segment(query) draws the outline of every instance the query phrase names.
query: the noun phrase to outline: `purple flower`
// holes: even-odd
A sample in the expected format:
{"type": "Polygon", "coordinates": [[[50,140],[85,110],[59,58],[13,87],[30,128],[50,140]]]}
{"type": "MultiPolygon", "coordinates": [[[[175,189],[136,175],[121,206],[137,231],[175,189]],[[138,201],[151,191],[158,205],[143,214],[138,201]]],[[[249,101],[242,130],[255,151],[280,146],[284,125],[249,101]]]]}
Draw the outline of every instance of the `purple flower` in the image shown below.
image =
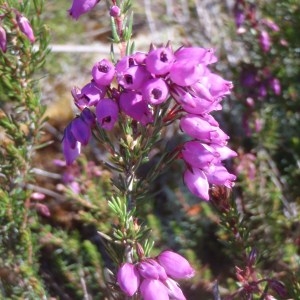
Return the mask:
{"type": "Polygon", "coordinates": [[[97,86],[93,80],[92,81],[84,86],[81,90],[81,92],[73,90],[73,95],[75,102],[75,103],[78,107],[83,108],[86,106],[96,106],[100,99],[104,98],[107,89],[106,86],[97,86]]]}
{"type": "Polygon", "coordinates": [[[95,82],[98,86],[103,86],[110,85],[114,77],[115,73],[115,68],[113,64],[109,61],[106,58],[95,64],[92,69],[92,75],[95,82]]]}
{"type": "MultiPolygon", "coordinates": [[[[215,143],[221,145],[226,145],[227,141],[229,138],[218,126],[212,125],[211,121],[205,120],[204,116],[199,116],[191,114],[188,114],[181,118],[180,123],[180,128],[186,133],[190,136],[196,139],[200,140],[205,143],[215,143]]],[[[210,115],[210,119],[214,120],[210,115]]]]}
{"type": "Polygon", "coordinates": [[[226,146],[221,146],[217,144],[210,144],[210,147],[214,149],[217,154],[218,157],[220,161],[230,158],[236,157],[237,155],[237,153],[226,146]]]}
{"type": "Polygon", "coordinates": [[[269,35],[268,32],[267,32],[263,30],[264,31],[261,31],[259,39],[260,43],[261,46],[263,51],[265,52],[269,52],[271,47],[271,40],[269,35]]]}
{"type": "Polygon", "coordinates": [[[129,116],[140,123],[145,126],[149,123],[153,122],[153,118],[152,114],[149,109],[147,103],[142,97],[141,95],[133,91],[124,91],[120,96],[119,103],[121,110],[129,116]]]}
{"type": "Polygon", "coordinates": [[[141,87],[151,76],[147,69],[143,66],[141,66],[135,65],[130,67],[122,73],[118,73],[117,78],[120,85],[127,89],[136,90],[140,89],[141,87]]]}
{"type": "Polygon", "coordinates": [[[210,73],[209,73],[207,77],[207,86],[208,84],[210,94],[214,97],[221,97],[230,94],[230,90],[234,87],[233,86],[232,82],[225,80],[220,76],[216,74],[210,73]]]}
{"type": "Polygon", "coordinates": [[[7,39],[6,32],[2,26],[0,26],[0,47],[3,53],[4,51],[4,54],[7,50],[7,39]]]}
{"type": "Polygon", "coordinates": [[[164,282],[167,284],[169,297],[172,299],[177,300],[186,300],[185,296],[184,296],[182,291],[177,282],[170,278],[169,278],[164,282]]]}
{"type": "Polygon", "coordinates": [[[206,65],[211,64],[216,62],[217,60],[216,56],[214,54],[214,50],[210,48],[206,49],[207,48],[193,47],[182,47],[177,50],[174,54],[177,61],[183,60],[184,61],[192,61],[196,64],[201,64],[206,65]]]}
{"type": "Polygon", "coordinates": [[[182,153],[183,158],[190,166],[199,168],[201,169],[207,167],[212,163],[214,162],[218,162],[218,152],[213,148],[206,144],[202,143],[198,141],[190,141],[185,143],[183,149],[181,153],[182,153]]]}
{"type": "Polygon", "coordinates": [[[278,78],[271,78],[269,84],[273,91],[275,95],[280,95],[281,93],[281,87],[280,82],[278,78]]]}
{"type": "Polygon", "coordinates": [[[90,126],[86,123],[85,123],[81,116],[77,117],[71,122],[71,131],[73,135],[77,141],[84,145],[87,145],[91,136],[91,130],[90,126]]]}
{"type": "Polygon", "coordinates": [[[204,65],[196,63],[195,61],[187,59],[183,60],[181,60],[177,61],[173,64],[169,75],[172,82],[177,84],[180,86],[190,86],[197,82],[200,78],[200,77],[204,75],[206,68],[204,65]]]}
{"type": "Polygon", "coordinates": [[[237,7],[235,7],[234,10],[234,16],[236,27],[239,29],[243,24],[245,20],[245,14],[243,10],[237,7]]]}
{"type": "Polygon", "coordinates": [[[261,19],[262,23],[272,30],[276,32],[277,32],[281,29],[279,27],[273,20],[269,19],[262,19],[262,21],[261,19]]]}
{"type": "Polygon", "coordinates": [[[137,290],[139,286],[140,282],[140,276],[134,264],[128,263],[124,263],[119,269],[117,275],[117,280],[121,289],[125,294],[129,296],[133,296],[137,290]]]}
{"type": "Polygon", "coordinates": [[[88,12],[95,7],[95,5],[101,0],[73,0],[72,6],[71,7],[68,11],[70,16],[76,20],[83,14],[88,12]]]}
{"type": "Polygon", "coordinates": [[[81,117],[84,122],[90,127],[92,127],[95,123],[95,116],[93,112],[92,112],[87,108],[85,108],[81,113],[81,117]]]}
{"type": "Polygon", "coordinates": [[[112,130],[118,118],[119,109],[117,103],[111,99],[105,98],[98,102],[97,106],[96,107],[96,114],[97,120],[100,126],[101,127],[107,130],[112,130]]]}
{"type": "Polygon", "coordinates": [[[77,141],[76,140],[71,130],[71,122],[65,129],[62,144],[63,152],[66,162],[67,165],[71,165],[73,162],[79,155],[81,151],[81,143],[77,141]]]}
{"type": "Polygon", "coordinates": [[[167,99],[169,90],[167,85],[165,81],[161,78],[155,78],[149,80],[143,85],[142,94],[144,99],[149,103],[153,105],[161,104],[162,103],[167,99]]]}
{"type": "Polygon", "coordinates": [[[168,276],[169,276],[175,279],[179,279],[190,278],[194,275],[195,271],[194,270],[190,265],[188,261],[182,256],[172,251],[168,250],[164,251],[158,255],[157,259],[159,263],[165,270],[168,276]]]}
{"type": "Polygon", "coordinates": [[[35,37],[31,26],[30,23],[27,18],[19,13],[17,13],[16,18],[19,29],[24,33],[31,43],[34,43],[35,39],[35,37]]]}
{"type": "Polygon", "coordinates": [[[153,259],[148,259],[143,261],[138,264],[138,269],[139,273],[142,277],[148,279],[158,279],[164,281],[167,279],[167,275],[165,269],[158,263],[153,259]]]}
{"type": "Polygon", "coordinates": [[[209,200],[209,184],[207,180],[207,178],[204,172],[201,169],[195,168],[188,169],[184,172],[184,182],[185,184],[191,192],[193,194],[198,197],[207,201],[209,200]]]}
{"type": "Polygon", "coordinates": [[[117,5],[113,5],[110,9],[110,16],[115,18],[119,16],[121,12],[121,10],[117,5]]]}
{"type": "Polygon", "coordinates": [[[212,165],[205,170],[206,176],[209,183],[217,185],[224,185],[229,188],[230,188],[235,184],[232,182],[236,180],[236,176],[232,174],[230,174],[224,166],[220,164],[215,164],[217,165],[212,165]]]}
{"type": "Polygon", "coordinates": [[[146,64],[147,70],[155,75],[163,75],[169,72],[171,68],[174,61],[174,57],[173,53],[170,48],[163,47],[150,51],[146,59],[146,64]]]}
{"type": "Polygon", "coordinates": [[[168,290],[167,288],[161,281],[153,279],[144,279],[141,284],[140,286],[140,290],[144,300],[157,300],[159,295],[159,300],[169,300],[168,290]]]}

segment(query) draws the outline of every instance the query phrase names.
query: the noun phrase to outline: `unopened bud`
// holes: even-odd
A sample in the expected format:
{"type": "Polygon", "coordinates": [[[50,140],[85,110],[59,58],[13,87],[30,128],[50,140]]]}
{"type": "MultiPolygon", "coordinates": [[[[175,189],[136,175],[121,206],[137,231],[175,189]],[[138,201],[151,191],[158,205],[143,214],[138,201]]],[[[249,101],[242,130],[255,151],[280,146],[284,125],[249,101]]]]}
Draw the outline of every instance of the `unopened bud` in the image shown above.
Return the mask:
{"type": "Polygon", "coordinates": [[[19,28],[26,36],[30,41],[32,43],[34,43],[35,39],[35,37],[31,26],[30,23],[26,17],[18,13],[16,17],[19,28]]]}
{"type": "Polygon", "coordinates": [[[257,257],[257,253],[258,255],[257,249],[254,248],[252,249],[251,250],[248,257],[248,265],[251,266],[255,264],[257,257]]]}
{"type": "Polygon", "coordinates": [[[118,17],[120,15],[121,11],[119,7],[115,5],[111,7],[110,10],[110,16],[116,18],[114,17],[118,17]]]}
{"type": "Polygon", "coordinates": [[[0,47],[2,51],[3,52],[5,53],[7,49],[7,41],[6,32],[3,27],[0,26],[0,47]]]}

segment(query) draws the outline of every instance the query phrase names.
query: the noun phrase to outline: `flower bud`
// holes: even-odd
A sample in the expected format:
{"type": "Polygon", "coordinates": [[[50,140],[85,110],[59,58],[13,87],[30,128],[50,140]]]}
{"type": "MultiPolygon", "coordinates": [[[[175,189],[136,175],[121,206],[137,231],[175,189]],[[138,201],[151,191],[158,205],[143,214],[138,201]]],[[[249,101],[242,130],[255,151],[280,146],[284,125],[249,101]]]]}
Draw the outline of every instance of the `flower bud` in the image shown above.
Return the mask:
{"type": "Polygon", "coordinates": [[[173,278],[176,279],[190,278],[190,277],[194,276],[195,271],[194,270],[190,265],[188,261],[182,256],[172,251],[166,250],[159,254],[158,258],[157,259],[159,263],[165,270],[167,274],[168,275],[173,278]]]}
{"type": "Polygon", "coordinates": [[[119,7],[115,5],[113,5],[110,9],[110,16],[116,18],[114,17],[118,17],[120,15],[121,11],[119,7]]]}
{"type": "Polygon", "coordinates": [[[88,12],[95,7],[98,2],[100,2],[100,0],[73,0],[72,6],[71,7],[68,11],[70,16],[74,19],[76,20],[83,14],[88,12]]]}
{"type": "Polygon", "coordinates": [[[190,191],[191,193],[200,198],[207,201],[209,200],[209,184],[206,176],[204,172],[201,170],[197,168],[193,168],[191,169],[192,170],[188,169],[184,172],[184,182],[187,187],[190,191]]]}
{"type": "Polygon", "coordinates": [[[163,300],[169,300],[168,290],[167,288],[161,281],[152,279],[144,279],[141,284],[140,289],[142,295],[144,300],[158,300],[156,299],[163,300]]]}
{"type": "Polygon", "coordinates": [[[137,270],[136,269],[135,265],[134,265],[130,263],[124,263],[119,269],[117,275],[117,281],[121,289],[125,294],[132,297],[137,290],[139,286],[140,281],[140,277],[137,270]]]}
{"type": "Polygon", "coordinates": [[[4,54],[7,50],[7,39],[6,32],[2,26],[0,26],[0,47],[3,53],[4,51],[4,54]]]}
{"type": "Polygon", "coordinates": [[[20,30],[24,33],[31,43],[34,43],[35,39],[35,37],[31,26],[27,18],[24,16],[18,13],[16,16],[18,26],[20,30]]]}
{"type": "Polygon", "coordinates": [[[147,259],[138,264],[138,269],[139,273],[142,277],[150,279],[158,279],[164,281],[167,279],[167,275],[163,267],[159,264],[153,259],[147,259]]]}

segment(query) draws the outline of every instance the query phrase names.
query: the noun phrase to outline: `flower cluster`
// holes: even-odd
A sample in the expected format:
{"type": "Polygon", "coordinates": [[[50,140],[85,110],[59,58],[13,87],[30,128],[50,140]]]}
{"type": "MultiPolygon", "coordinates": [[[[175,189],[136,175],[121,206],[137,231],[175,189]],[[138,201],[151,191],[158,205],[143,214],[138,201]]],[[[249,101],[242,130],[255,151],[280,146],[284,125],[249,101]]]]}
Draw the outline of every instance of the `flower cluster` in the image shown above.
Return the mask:
{"type": "MultiPolygon", "coordinates": [[[[18,11],[15,9],[13,9],[17,26],[22,33],[26,36],[31,43],[35,43],[35,37],[30,23],[28,19],[18,11]]],[[[6,14],[3,14],[0,18],[0,48],[4,54],[7,50],[7,33],[4,27],[4,26],[1,25],[1,20],[2,22],[6,14]]]]}
{"type": "Polygon", "coordinates": [[[160,300],[167,300],[171,299],[182,300],[186,299],[181,290],[178,284],[175,280],[189,278],[194,275],[194,271],[187,260],[177,253],[168,250],[163,252],[155,258],[147,258],[135,264],[129,263],[124,263],[119,269],[117,275],[117,281],[122,291],[128,296],[132,296],[139,290],[144,300],[152,300],[157,299],[158,294],[160,300]]]}
{"type": "Polygon", "coordinates": [[[229,94],[232,87],[232,83],[211,72],[207,66],[217,61],[212,49],[208,49],[192,47],[182,47],[174,52],[170,46],[153,48],[147,53],[138,52],[122,58],[115,65],[106,59],[97,62],[92,69],[92,80],[81,89],[74,88],[72,92],[76,106],[83,112],[66,127],[63,143],[65,156],[68,164],[72,163],[79,153],[81,144],[86,145],[91,135],[91,129],[96,118],[98,126],[106,130],[112,130],[119,117],[119,113],[123,113],[144,126],[152,123],[154,118],[153,113],[155,106],[165,103],[167,99],[173,98],[178,109],[180,120],[180,127],[182,131],[191,137],[192,141],[188,142],[183,146],[182,157],[186,163],[187,167],[184,177],[185,182],[191,192],[205,200],[209,199],[208,193],[209,183],[223,185],[231,188],[235,179],[234,175],[228,173],[225,167],[221,164],[222,160],[235,156],[235,152],[226,147],[228,136],[220,129],[217,121],[209,113],[221,109],[221,101],[225,95],[229,94]],[[90,109],[94,107],[95,115],[90,109]]]}

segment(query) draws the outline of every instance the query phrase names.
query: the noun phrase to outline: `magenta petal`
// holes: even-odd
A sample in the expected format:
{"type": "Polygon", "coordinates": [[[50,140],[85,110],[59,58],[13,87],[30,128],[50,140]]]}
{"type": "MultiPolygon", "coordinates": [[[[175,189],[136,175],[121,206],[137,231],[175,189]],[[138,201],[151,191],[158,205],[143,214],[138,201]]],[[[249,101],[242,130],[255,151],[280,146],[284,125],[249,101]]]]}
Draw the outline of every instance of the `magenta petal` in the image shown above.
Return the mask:
{"type": "Polygon", "coordinates": [[[165,283],[167,284],[168,290],[169,295],[171,299],[178,300],[186,300],[185,296],[184,296],[182,291],[178,283],[170,278],[168,278],[165,283]]]}
{"type": "Polygon", "coordinates": [[[167,274],[168,275],[173,278],[176,279],[190,278],[194,275],[195,271],[194,270],[186,259],[182,256],[172,251],[167,250],[165,251],[164,251],[158,255],[157,259],[159,263],[165,270],[167,274]]]}
{"type": "Polygon", "coordinates": [[[130,263],[124,263],[119,269],[117,275],[117,281],[121,289],[125,294],[129,296],[133,296],[137,290],[139,286],[140,281],[140,277],[137,270],[136,269],[135,265],[134,265],[130,263]]]}
{"type": "Polygon", "coordinates": [[[112,130],[118,118],[119,109],[117,103],[111,99],[103,99],[97,104],[96,108],[96,112],[97,120],[100,126],[101,127],[107,130],[112,130]]]}
{"type": "Polygon", "coordinates": [[[144,279],[141,284],[140,286],[140,290],[143,297],[143,300],[169,300],[168,290],[167,288],[161,281],[153,279],[144,279]]]}
{"type": "Polygon", "coordinates": [[[184,174],[184,181],[186,185],[191,192],[191,193],[200,198],[207,201],[209,200],[209,184],[207,178],[205,174],[202,170],[196,168],[192,168],[192,170],[187,169],[184,174]]]}

